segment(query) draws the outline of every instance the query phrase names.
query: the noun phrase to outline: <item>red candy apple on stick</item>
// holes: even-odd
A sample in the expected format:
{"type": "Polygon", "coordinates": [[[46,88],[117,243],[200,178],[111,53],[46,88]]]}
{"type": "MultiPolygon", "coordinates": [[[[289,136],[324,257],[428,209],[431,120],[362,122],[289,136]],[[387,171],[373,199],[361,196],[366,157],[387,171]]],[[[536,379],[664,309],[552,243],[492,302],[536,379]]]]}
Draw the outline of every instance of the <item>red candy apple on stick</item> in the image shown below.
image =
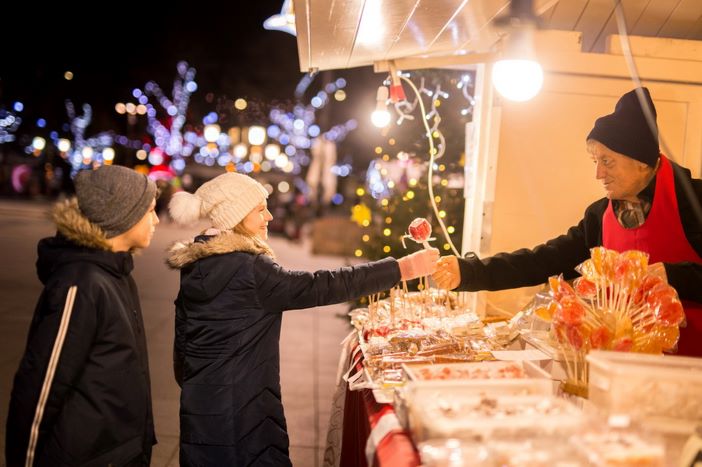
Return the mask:
{"type": "Polygon", "coordinates": [[[430,223],[424,218],[415,218],[410,224],[408,228],[409,233],[408,237],[415,241],[415,242],[420,243],[427,249],[431,248],[428,242],[429,240],[433,240],[433,238],[430,238],[432,230],[430,223]]]}

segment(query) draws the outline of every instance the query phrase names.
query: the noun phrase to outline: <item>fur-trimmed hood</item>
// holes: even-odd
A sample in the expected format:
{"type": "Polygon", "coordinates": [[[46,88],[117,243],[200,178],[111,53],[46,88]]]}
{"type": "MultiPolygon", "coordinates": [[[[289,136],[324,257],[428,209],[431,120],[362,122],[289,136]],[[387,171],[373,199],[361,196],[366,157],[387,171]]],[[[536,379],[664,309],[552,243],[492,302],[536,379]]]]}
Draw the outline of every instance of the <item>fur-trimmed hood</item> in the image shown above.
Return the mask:
{"type": "Polygon", "coordinates": [[[101,228],[87,219],[81,212],[79,208],[77,198],[72,199],[57,203],[52,210],[51,215],[52,220],[55,222],[58,232],[66,238],[80,246],[102,250],[111,251],[111,247],[107,240],[105,233],[101,228]]]}
{"type": "Polygon", "coordinates": [[[181,269],[203,258],[235,252],[244,252],[254,254],[263,254],[273,258],[274,254],[268,245],[263,241],[255,237],[242,234],[234,231],[223,231],[214,236],[203,236],[187,242],[178,242],[168,249],[167,265],[173,269],[181,269]]]}
{"type": "Polygon", "coordinates": [[[74,263],[88,263],[99,267],[116,276],[128,276],[133,269],[133,260],[131,252],[113,252],[104,232],[101,228],[91,222],[81,213],[76,198],[55,204],[50,216],[58,227],[56,236],[41,239],[37,247],[38,256],[36,264],[36,268],[39,279],[45,284],[55,273],[65,266],[74,263]]]}

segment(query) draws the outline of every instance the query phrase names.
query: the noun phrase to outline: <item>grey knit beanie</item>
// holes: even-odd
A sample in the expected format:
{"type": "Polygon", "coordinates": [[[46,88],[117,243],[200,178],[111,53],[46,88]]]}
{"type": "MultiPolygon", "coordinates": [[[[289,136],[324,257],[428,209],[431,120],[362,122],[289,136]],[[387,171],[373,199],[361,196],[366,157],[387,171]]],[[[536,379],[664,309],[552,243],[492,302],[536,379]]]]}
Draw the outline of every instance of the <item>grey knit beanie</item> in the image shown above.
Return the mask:
{"type": "Polygon", "coordinates": [[[267,199],[268,192],[261,184],[249,176],[233,172],[229,172],[218,176],[204,184],[193,194],[184,191],[174,194],[169,204],[169,212],[173,220],[180,224],[190,224],[202,218],[208,218],[213,226],[221,230],[231,229],[237,225],[255,208],[267,199]]]}
{"type": "Polygon", "coordinates": [[[107,238],[115,237],[127,231],[141,220],[148,210],[157,193],[156,184],[144,175],[123,166],[110,166],[104,165],[95,170],[84,170],[78,173],[74,180],[79,207],[82,213],[93,223],[99,226],[105,233],[107,238]]]}

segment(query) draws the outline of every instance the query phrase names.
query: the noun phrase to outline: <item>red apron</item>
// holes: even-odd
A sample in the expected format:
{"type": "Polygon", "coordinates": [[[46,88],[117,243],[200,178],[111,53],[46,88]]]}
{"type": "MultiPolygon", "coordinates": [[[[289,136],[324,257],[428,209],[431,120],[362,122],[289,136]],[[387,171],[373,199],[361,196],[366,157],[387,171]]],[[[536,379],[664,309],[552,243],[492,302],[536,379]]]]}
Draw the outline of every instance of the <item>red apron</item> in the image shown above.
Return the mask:
{"type": "MultiPolygon", "coordinates": [[[[637,228],[627,229],[621,226],[614,215],[611,199],[603,217],[603,247],[621,252],[634,249],[649,253],[649,264],[660,262],[666,263],[691,262],[702,264],[702,259],[692,247],[685,235],[680,218],[674,184],[673,169],[667,158],[661,154],[652,207],[644,223],[637,228]]],[[[687,326],[680,329],[680,338],[677,354],[702,357],[702,304],[684,300],[683,304],[686,316],[687,326]]]]}

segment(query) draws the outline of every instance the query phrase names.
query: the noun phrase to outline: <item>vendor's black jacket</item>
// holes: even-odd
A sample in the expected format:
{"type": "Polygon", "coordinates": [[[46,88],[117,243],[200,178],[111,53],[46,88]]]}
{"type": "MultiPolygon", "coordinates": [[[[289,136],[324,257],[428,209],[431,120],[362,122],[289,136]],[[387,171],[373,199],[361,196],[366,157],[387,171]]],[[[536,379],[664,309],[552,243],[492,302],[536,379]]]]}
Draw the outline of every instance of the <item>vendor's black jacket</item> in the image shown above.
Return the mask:
{"type": "Polygon", "coordinates": [[[392,258],[358,266],[312,273],[285,270],[275,262],[267,245],[257,239],[227,230],[216,236],[198,237],[195,242],[174,245],[168,260],[169,266],[181,270],[181,286],[176,302],[175,360],[176,378],[181,386],[180,429],[180,465],[185,466],[290,466],[289,443],[281,398],[279,340],[283,311],[342,302],[391,288],[401,279],[397,262],[392,258]]]}
{"type": "MultiPolygon", "coordinates": [[[[474,291],[483,290],[499,290],[518,287],[537,285],[545,282],[549,276],[563,274],[566,279],[577,277],[576,266],[590,257],[590,249],[602,245],[602,219],[609,202],[606,197],[593,203],[586,209],[583,219],[564,234],[532,249],[522,249],[509,253],[501,253],[482,260],[473,255],[459,261],[461,276],[461,282],[456,290],[474,291]]],[[[675,188],[680,216],[685,235],[695,251],[702,257],[702,220],[695,214],[690,196],[694,196],[699,204],[702,199],[702,180],[692,179],[689,170],[671,162],[674,170],[675,188]]],[[[669,283],[675,288],[681,298],[695,301],[702,302],[702,266],[691,262],[666,263],[665,267],[669,283]]],[[[644,191],[652,195],[655,191],[655,178],[644,191]]]]}
{"type": "Polygon", "coordinates": [[[135,283],[130,274],[133,268],[132,254],[111,252],[102,231],[83,217],[74,201],[59,205],[53,212],[59,233],[54,237],[42,239],[38,245],[37,273],[44,287],[35,310],[23,356],[13,384],[6,431],[6,460],[9,467],[24,466],[30,430],[69,288],[76,284],[77,292],[71,317],[40,427],[34,466],[99,466],[148,465],[155,440],[150,395],[150,385],[147,352],[140,306],[135,283]]]}

